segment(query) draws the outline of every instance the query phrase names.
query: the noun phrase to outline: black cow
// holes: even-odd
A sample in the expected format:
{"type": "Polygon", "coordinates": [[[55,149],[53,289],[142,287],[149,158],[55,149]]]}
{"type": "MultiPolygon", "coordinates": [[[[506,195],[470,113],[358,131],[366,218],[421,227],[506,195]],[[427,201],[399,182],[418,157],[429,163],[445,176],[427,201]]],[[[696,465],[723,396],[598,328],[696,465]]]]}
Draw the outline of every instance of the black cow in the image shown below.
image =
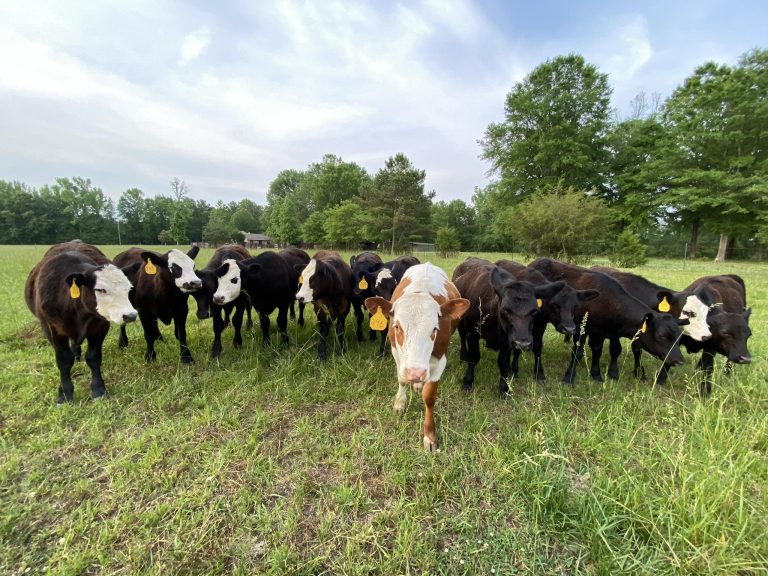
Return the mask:
{"type": "Polygon", "coordinates": [[[572,288],[582,290],[593,289],[601,293],[598,297],[581,305],[577,314],[578,327],[574,338],[573,351],[569,365],[563,377],[563,383],[572,384],[575,378],[576,366],[582,357],[585,340],[588,335],[592,352],[591,377],[597,381],[603,381],[600,365],[603,344],[606,338],[611,342],[611,362],[608,369],[608,377],[616,379],[619,373],[617,359],[621,351],[619,338],[634,338],[641,347],[671,366],[683,364],[683,359],[679,348],[680,326],[687,324],[689,320],[677,320],[668,314],[656,312],[626,291],[616,280],[605,274],[547,258],[539,258],[528,265],[539,271],[550,281],[565,280],[572,288]],[[587,318],[583,334],[580,327],[585,314],[587,318]],[[618,350],[613,347],[618,345],[618,350]]]}
{"type": "Polygon", "coordinates": [[[232,323],[234,331],[233,345],[236,349],[242,347],[242,321],[246,306],[250,307],[244,294],[221,306],[214,301],[214,296],[218,290],[219,280],[219,275],[223,268],[223,264],[228,261],[240,261],[250,257],[249,252],[243,247],[236,244],[220,246],[203,269],[196,271],[197,276],[202,280],[202,288],[193,293],[197,306],[197,318],[202,319],[212,317],[214,337],[211,352],[211,358],[218,358],[222,350],[221,334],[226,327],[233,310],[232,323]]]}
{"type": "MultiPolygon", "coordinates": [[[[351,303],[353,308],[356,322],[356,337],[358,342],[362,342],[364,337],[362,327],[365,314],[365,300],[375,295],[374,288],[379,271],[383,268],[383,261],[378,255],[372,252],[362,252],[361,254],[351,256],[350,263],[353,286],[352,299],[351,303]]],[[[370,341],[376,341],[376,332],[370,329],[370,341]]],[[[381,336],[382,340],[386,337],[386,332],[382,332],[381,336]]]]}
{"type": "MultiPolygon", "coordinates": [[[[543,349],[543,337],[548,324],[552,324],[559,333],[572,336],[576,331],[577,327],[575,319],[579,306],[584,303],[593,300],[599,296],[599,292],[595,290],[576,290],[565,282],[561,289],[544,298],[540,298],[540,313],[534,317],[532,329],[533,341],[532,350],[534,357],[534,376],[539,381],[545,381],[545,376],[541,360],[543,349]]],[[[511,260],[501,259],[494,264],[513,274],[517,279],[529,282],[535,286],[542,286],[550,283],[539,271],[511,260]]],[[[518,375],[519,358],[522,351],[516,347],[513,351],[512,366],[512,377],[517,379],[518,375]]]]}
{"type": "MultiPolygon", "coordinates": [[[[677,292],[654,283],[640,275],[620,271],[611,267],[593,266],[591,270],[605,273],[619,282],[628,292],[651,308],[671,315],[675,318],[688,319],[690,323],[682,327],[684,335],[701,342],[711,337],[711,332],[707,323],[709,308],[694,292],[689,290],[677,292]]],[[[642,351],[635,341],[632,346],[634,358],[634,365],[633,372],[636,378],[646,379],[640,361],[642,351]]],[[[667,380],[668,368],[665,364],[656,379],[657,384],[662,384],[667,380]]],[[[609,347],[615,353],[622,351],[620,344],[614,343],[609,347]]]]}
{"type": "Polygon", "coordinates": [[[475,368],[480,359],[479,341],[482,337],[489,348],[499,351],[497,361],[500,373],[499,390],[502,395],[509,393],[508,382],[511,373],[510,354],[515,347],[526,351],[533,343],[532,326],[535,316],[539,314],[537,299],[548,298],[563,288],[564,282],[547,283],[541,286],[535,286],[529,282],[519,281],[512,274],[494,265],[477,263],[462,269],[464,273],[452,280],[463,297],[470,301],[469,309],[461,319],[458,327],[461,341],[461,360],[468,362],[463,381],[463,388],[468,391],[473,385],[475,368]]]}
{"type": "Polygon", "coordinates": [[[703,352],[697,367],[704,372],[705,379],[700,388],[700,393],[703,397],[711,394],[712,385],[711,380],[715,354],[719,353],[727,358],[726,371],[730,370],[730,363],[745,364],[751,363],[751,356],[747,347],[747,340],[753,334],[748,323],[752,308],[746,308],[746,289],[743,279],[737,275],[729,274],[725,275],[703,277],[694,281],[686,290],[692,290],[703,302],[711,307],[707,320],[713,336],[703,343],[684,336],[683,343],[689,352],[703,352]]]}
{"type": "MultiPolygon", "coordinates": [[[[299,288],[300,271],[309,263],[310,259],[309,255],[303,250],[295,247],[288,247],[279,251],[278,255],[282,257],[289,265],[291,277],[291,282],[294,287],[293,290],[294,296],[299,288]]],[[[304,310],[306,305],[303,303],[298,303],[299,313],[298,322],[299,326],[304,326],[304,310]]],[[[294,302],[290,304],[290,318],[295,320],[296,316],[294,302]]]]}
{"type": "Polygon", "coordinates": [[[293,277],[287,261],[275,252],[267,251],[252,257],[234,262],[226,260],[217,271],[218,287],[213,299],[216,304],[225,305],[241,297],[241,293],[259,314],[260,324],[263,338],[261,342],[265,345],[270,344],[270,323],[269,314],[278,309],[277,324],[283,343],[288,343],[287,325],[288,311],[294,299],[294,290],[293,277]]]}
{"type": "Polygon", "coordinates": [[[296,296],[299,301],[305,303],[313,302],[320,329],[320,344],[318,348],[319,360],[324,361],[327,356],[327,339],[331,324],[335,319],[337,340],[340,348],[340,354],[344,349],[344,331],[346,318],[349,312],[353,286],[351,269],[347,264],[337,253],[330,251],[318,251],[302,271],[302,284],[296,296]]]}
{"type": "MultiPolygon", "coordinates": [[[[184,363],[193,363],[193,357],[187,344],[186,331],[186,320],[188,312],[188,295],[201,288],[203,283],[194,271],[194,259],[200,250],[196,245],[185,254],[175,248],[163,254],[134,247],[117,255],[114,260],[117,266],[125,267],[134,267],[139,264],[138,268],[131,279],[134,284],[133,302],[138,311],[146,343],[145,359],[153,362],[156,358],[154,344],[161,336],[158,325],[158,319],[166,325],[174,323],[174,334],[180,344],[180,360],[184,363]]],[[[128,342],[126,332],[121,329],[120,346],[125,346],[128,342]]]]}
{"type": "Polygon", "coordinates": [[[28,307],[39,321],[44,335],[53,346],[60,375],[58,402],[72,402],[74,390],[70,372],[75,361],[75,350],[79,350],[83,340],[88,342],[86,362],[91,371],[91,393],[93,398],[104,396],[107,391],[101,372],[103,343],[112,322],[120,325],[137,319],[137,313],[129,299],[131,284],[123,271],[116,267],[97,247],[78,241],[57,244],[49,249],[38,264],[31,270],[25,285],[25,300],[28,307]]]}

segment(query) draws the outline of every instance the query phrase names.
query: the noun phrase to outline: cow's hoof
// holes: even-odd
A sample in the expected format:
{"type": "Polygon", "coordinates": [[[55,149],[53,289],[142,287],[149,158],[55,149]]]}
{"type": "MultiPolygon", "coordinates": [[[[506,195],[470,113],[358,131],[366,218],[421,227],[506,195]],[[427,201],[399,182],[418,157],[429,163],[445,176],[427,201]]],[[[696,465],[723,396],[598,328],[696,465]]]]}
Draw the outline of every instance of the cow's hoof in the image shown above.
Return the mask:
{"type": "Polygon", "coordinates": [[[440,452],[439,451],[437,440],[431,440],[425,435],[423,439],[424,448],[427,452],[434,453],[440,452]]]}
{"type": "Polygon", "coordinates": [[[57,400],[57,404],[60,405],[69,404],[73,403],[73,397],[67,397],[63,394],[59,394],[57,400]]]}
{"type": "Polygon", "coordinates": [[[156,360],[156,354],[153,350],[152,352],[147,352],[144,354],[144,358],[146,362],[152,362],[156,360]]]}
{"type": "Polygon", "coordinates": [[[288,336],[289,335],[283,334],[281,336],[281,344],[284,345],[288,345],[290,344],[290,340],[288,336]]]}
{"type": "Polygon", "coordinates": [[[108,395],[107,389],[104,387],[103,387],[92,390],[92,399],[96,400],[100,398],[102,398],[108,395]]]}
{"type": "Polygon", "coordinates": [[[423,387],[423,383],[421,382],[414,382],[413,384],[412,382],[412,387],[413,391],[417,393],[421,393],[423,387]]]}
{"type": "Polygon", "coordinates": [[[301,318],[298,322],[298,325],[301,327],[303,327],[305,324],[304,320],[302,319],[301,318]]]}
{"type": "Polygon", "coordinates": [[[402,416],[404,412],[406,404],[405,401],[396,401],[394,405],[394,409],[395,413],[399,416],[402,416]]]}
{"type": "Polygon", "coordinates": [[[194,360],[192,356],[182,356],[181,358],[181,362],[184,364],[193,364],[194,362],[194,360]]]}
{"type": "Polygon", "coordinates": [[[364,339],[363,335],[362,333],[358,333],[357,332],[356,337],[358,343],[362,343],[364,339]]]}

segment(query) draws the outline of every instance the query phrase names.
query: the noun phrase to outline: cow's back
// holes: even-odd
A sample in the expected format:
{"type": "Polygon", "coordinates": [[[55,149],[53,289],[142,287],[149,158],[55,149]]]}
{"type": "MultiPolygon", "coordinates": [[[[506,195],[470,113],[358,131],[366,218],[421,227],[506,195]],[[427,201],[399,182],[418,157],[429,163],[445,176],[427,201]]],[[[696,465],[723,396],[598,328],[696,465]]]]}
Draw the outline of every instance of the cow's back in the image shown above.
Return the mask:
{"type": "Polygon", "coordinates": [[[691,283],[686,290],[690,290],[696,292],[703,290],[707,292],[713,304],[721,304],[721,309],[726,312],[735,313],[740,313],[744,312],[746,305],[746,290],[744,282],[742,278],[736,275],[729,274],[727,275],[706,276],[698,279],[691,283]]]}

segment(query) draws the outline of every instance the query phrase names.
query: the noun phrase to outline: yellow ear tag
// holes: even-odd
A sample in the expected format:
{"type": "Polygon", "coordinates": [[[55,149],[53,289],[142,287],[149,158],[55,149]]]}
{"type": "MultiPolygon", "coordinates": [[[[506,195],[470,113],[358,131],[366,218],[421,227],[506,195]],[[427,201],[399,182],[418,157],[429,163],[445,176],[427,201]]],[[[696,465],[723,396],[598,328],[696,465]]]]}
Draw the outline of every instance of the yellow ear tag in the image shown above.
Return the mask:
{"type": "Polygon", "coordinates": [[[150,258],[148,258],[145,267],[145,272],[150,275],[154,275],[157,273],[157,269],[155,265],[152,262],[150,258]]]}
{"type": "Polygon", "coordinates": [[[362,278],[359,283],[358,285],[361,290],[365,290],[368,288],[368,284],[365,278],[362,278]]]}
{"type": "Polygon", "coordinates": [[[658,305],[658,310],[665,313],[670,311],[671,307],[665,296],[664,296],[661,301],[658,305]]]}
{"type": "Polygon", "coordinates": [[[299,285],[303,284],[303,277],[304,276],[300,275],[298,281],[299,285]]]}
{"type": "Polygon", "coordinates": [[[76,283],[76,282],[73,278],[72,283],[70,289],[70,295],[72,299],[76,299],[80,298],[81,294],[79,287],[76,283]]]}
{"type": "Polygon", "coordinates": [[[370,322],[370,329],[377,331],[382,331],[386,329],[387,325],[387,319],[383,313],[381,307],[378,307],[376,313],[371,317],[370,322]]]}
{"type": "Polygon", "coordinates": [[[645,333],[647,330],[647,323],[644,319],[644,321],[641,327],[640,331],[641,333],[645,333]]]}
{"type": "Polygon", "coordinates": [[[543,303],[542,300],[543,299],[537,298],[537,300],[536,300],[538,308],[541,308],[543,303]]]}

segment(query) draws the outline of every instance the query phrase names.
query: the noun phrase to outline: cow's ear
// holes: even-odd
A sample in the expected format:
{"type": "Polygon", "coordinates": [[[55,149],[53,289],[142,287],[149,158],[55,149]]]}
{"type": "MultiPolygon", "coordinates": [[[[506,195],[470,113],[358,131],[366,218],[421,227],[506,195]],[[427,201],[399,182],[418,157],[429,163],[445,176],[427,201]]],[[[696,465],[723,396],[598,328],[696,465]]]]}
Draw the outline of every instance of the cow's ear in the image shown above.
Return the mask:
{"type": "Polygon", "coordinates": [[[469,309],[470,301],[464,298],[456,298],[443,303],[440,307],[440,316],[446,316],[455,320],[459,320],[466,312],[469,309]]]}
{"type": "Polygon", "coordinates": [[[314,275],[318,277],[318,278],[323,277],[329,276],[329,272],[328,265],[320,261],[316,261],[315,271],[314,275]]]}
{"type": "Polygon", "coordinates": [[[748,321],[751,314],[751,307],[745,310],[743,314],[743,319],[744,317],[745,321],[748,321]]]}
{"type": "Polygon", "coordinates": [[[705,286],[699,286],[694,290],[694,294],[707,306],[713,306],[714,302],[709,291],[707,290],[705,286]]]}
{"type": "Polygon", "coordinates": [[[380,307],[382,311],[388,318],[391,314],[392,308],[392,303],[384,298],[377,296],[366,298],[365,303],[366,308],[371,315],[376,314],[380,307]]]}
{"type": "Polygon", "coordinates": [[[372,270],[373,273],[376,274],[382,269],[384,265],[383,262],[377,262],[379,263],[375,263],[372,270]]]}
{"type": "Polygon", "coordinates": [[[490,283],[496,292],[500,293],[504,286],[516,280],[515,276],[508,272],[496,266],[495,265],[489,276],[490,283]]]}
{"type": "Polygon", "coordinates": [[[350,257],[350,262],[349,260],[350,267],[354,267],[355,264],[358,256],[354,255],[350,257]]]}
{"type": "Polygon", "coordinates": [[[200,252],[200,247],[198,246],[192,246],[187,253],[187,257],[188,256],[194,260],[200,252]]]}
{"type": "Polygon", "coordinates": [[[576,295],[577,299],[581,302],[588,302],[597,298],[600,296],[600,292],[596,290],[589,289],[587,290],[580,290],[576,291],[576,295]]]}
{"type": "Polygon", "coordinates": [[[263,267],[261,263],[257,262],[254,262],[246,266],[245,271],[247,276],[253,278],[259,276],[260,273],[263,267]]]}
{"type": "Polygon", "coordinates": [[[142,259],[146,264],[150,259],[153,264],[167,269],[168,265],[167,255],[162,255],[155,252],[146,251],[141,254],[142,259]]]}
{"type": "Polygon", "coordinates": [[[65,282],[70,290],[71,299],[76,299],[80,297],[80,288],[84,286],[91,288],[95,285],[95,279],[93,275],[89,273],[85,274],[81,273],[72,273],[67,276],[65,282]]]}
{"type": "Polygon", "coordinates": [[[670,312],[672,306],[677,304],[678,301],[674,293],[666,290],[662,290],[657,293],[657,304],[656,308],[662,313],[666,313],[670,312]]]}
{"type": "Polygon", "coordinates": [[[133,282],[134,277],[141,265],[140,261],[132,264],[121,269],[121,270],[126,277],[133,282]]]}
{"type": "Polygon", "coordinates": [[[551,298],[559,292],[567,284],[563,281],[558,281],[534,287],[534,292],[537,298],[547,299],[551,298]]]}
{"type": "Polygon", "coordinates": [[[230,263],[229,262],[225,262],[219,266],[220,267],[216,269],[215,274],[217,278],[220,278],[227,274],[229,270],[230,263]]]}

